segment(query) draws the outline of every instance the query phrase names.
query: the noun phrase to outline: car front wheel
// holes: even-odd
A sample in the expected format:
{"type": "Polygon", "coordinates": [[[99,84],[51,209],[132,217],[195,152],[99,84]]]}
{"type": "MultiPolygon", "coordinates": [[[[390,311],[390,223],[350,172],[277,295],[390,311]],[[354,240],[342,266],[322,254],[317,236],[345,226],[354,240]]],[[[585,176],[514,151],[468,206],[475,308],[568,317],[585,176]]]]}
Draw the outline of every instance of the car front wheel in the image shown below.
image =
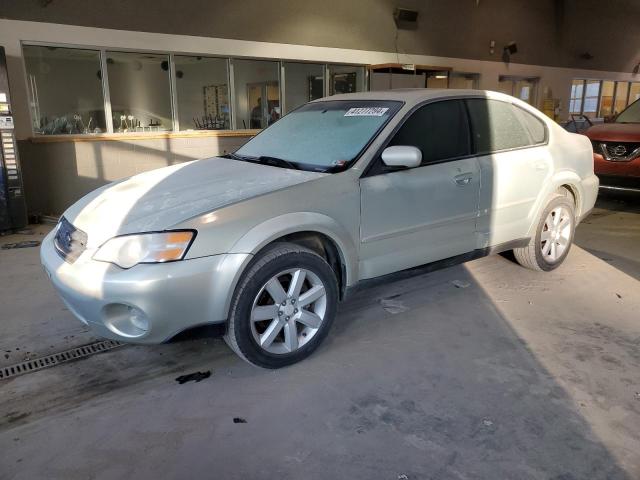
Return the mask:
{"type": "Polygon", "coordinates": [[[309,249],[290,243],[280,243],[269,249],[257,259],[243,276],[233,298],[225,341],[240,357],[255,365],[266,368],[278,368],[298,362],[310,355],[319,345],[326,336],[335,316],[338,298],[338,290],[336,276],[324,258],[309,249]]]}

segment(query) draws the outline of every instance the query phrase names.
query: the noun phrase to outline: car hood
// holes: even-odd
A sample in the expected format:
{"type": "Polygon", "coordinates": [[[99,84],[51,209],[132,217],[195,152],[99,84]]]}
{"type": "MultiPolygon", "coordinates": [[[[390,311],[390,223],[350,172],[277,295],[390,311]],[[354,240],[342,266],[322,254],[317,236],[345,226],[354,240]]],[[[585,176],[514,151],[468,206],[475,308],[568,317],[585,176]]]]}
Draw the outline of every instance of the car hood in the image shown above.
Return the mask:
{"type": "Polygon", "coordinates": [[[603,124],[595,125],[588,129],[585,133],[591,140],[615,142],[640,142],[640,124],[632,123],[627,124],[623,123],[605,123],[603,124]]]}
{"type": "Polygon", "coordinates": [[[88,234],[88,248],[97,247],[113,236],[133,233],[165,230],[189,218],[216,210],[222,207],[327,175],[323,173],[287,169],[217,157],[162,168],[136,175],[124,180],[107,185],[85,196],[63,214],[75,226],[88,234]]]}

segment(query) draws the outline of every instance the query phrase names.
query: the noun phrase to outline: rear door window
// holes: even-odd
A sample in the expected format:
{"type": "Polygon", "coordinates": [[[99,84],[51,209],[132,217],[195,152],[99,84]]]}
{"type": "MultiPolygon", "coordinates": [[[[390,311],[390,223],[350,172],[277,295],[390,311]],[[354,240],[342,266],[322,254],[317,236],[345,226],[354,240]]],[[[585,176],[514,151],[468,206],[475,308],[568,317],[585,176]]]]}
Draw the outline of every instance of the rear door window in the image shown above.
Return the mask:
{"type": "Polygon", "coordinates": [[[534,143],[527,128],[524,127],[517,115],[512,104],[498,100],[474,98],[466,100],[470,117],[475,154],[481,155],[493,152],[529,146],[534,143]]]}
{"type": "Polygon", "coordinates": [[[533,115],[522,108],[512,105],[512,108],[518,118],[529,134],[533,145],[544,143],[546,140],[546,129],[544,123],[533,115]]]}

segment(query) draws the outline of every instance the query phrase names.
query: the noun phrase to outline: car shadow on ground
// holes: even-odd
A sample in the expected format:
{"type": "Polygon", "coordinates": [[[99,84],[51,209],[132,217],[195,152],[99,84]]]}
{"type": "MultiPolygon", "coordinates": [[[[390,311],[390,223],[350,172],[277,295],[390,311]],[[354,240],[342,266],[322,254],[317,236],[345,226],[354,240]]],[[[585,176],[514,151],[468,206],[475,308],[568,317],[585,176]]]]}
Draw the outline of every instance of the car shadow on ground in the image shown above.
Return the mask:
{"type": "Polygon", "coordinates": [[[593,212],[578,227],[575,238],[575,243],[616,268],[640,281],[640,192],[614,191],[601,189],[593,212]]]}

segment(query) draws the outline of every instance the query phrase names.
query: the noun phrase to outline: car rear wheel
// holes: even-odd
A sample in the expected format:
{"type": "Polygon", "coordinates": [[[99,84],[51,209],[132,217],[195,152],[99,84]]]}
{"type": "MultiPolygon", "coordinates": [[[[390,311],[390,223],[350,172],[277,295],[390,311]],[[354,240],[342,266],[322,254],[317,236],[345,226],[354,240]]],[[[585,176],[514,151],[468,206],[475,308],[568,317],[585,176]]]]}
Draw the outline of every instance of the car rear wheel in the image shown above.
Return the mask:
{"type": "Polygon", "coordinates": [[[543,271],[550,271],[560,266],[568,254],[573,240],[575,228],[575,206],[570,193],[564,189],[549,202],[542,215],[536,231],[536,235],[526,247],[514,249],[514,255],[519,264],[532,270],[543,271]]]}
{"type": "Polygon", "coordinates": [[[294,244],[280,243],[269,249],[254,262],[241,280],[233,299],[225,341],[240,357],[252,364],[266,368],[278,368],[298,362],[310,355],[319,345],[326,336],[334,319],[338,300],[338,290],[336,276],[324,258],[312,251],[294,244]]]}

